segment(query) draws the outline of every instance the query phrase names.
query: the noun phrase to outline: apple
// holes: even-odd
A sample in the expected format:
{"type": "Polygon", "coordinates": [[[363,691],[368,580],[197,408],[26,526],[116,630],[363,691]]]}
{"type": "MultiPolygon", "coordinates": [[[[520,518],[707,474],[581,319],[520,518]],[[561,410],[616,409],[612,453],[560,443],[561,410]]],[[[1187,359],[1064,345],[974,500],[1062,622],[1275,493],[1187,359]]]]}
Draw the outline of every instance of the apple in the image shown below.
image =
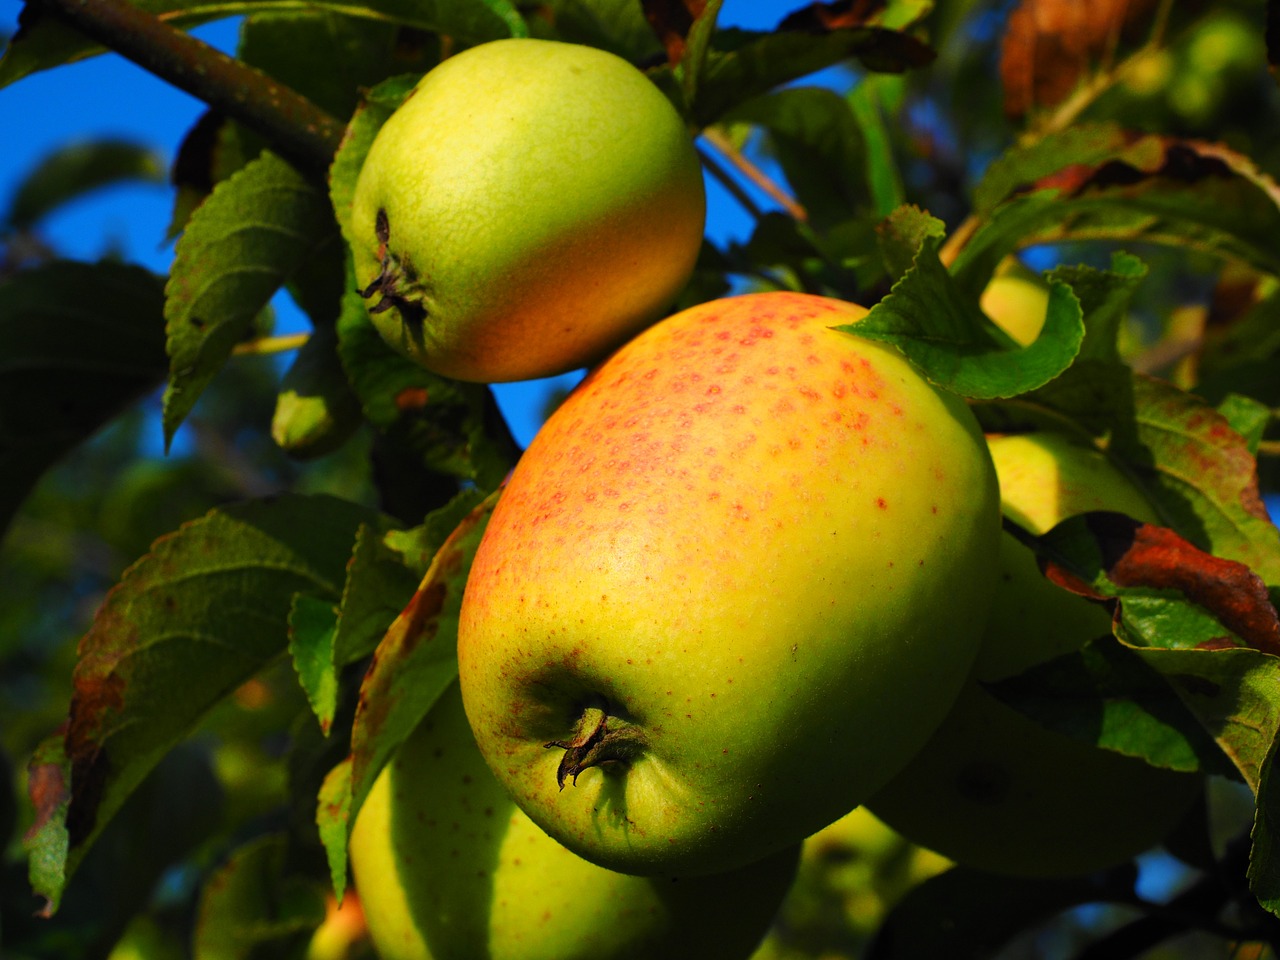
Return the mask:
{"type": "Polygon", "coordinates": [[[575,369],[595,360],[668,310],[692,272],[701,243],[706,208],[700,162],[687,127],[670,102],[640,70],[614,54],[587,46],[536,39],[508,39],[486,43],[453,56],[428,72],[378,132],[357,179],[350,220],[356,276],[375,325],[392,346],[436,373],[466,380],[493,382],[543,377],[575,369]]]}
{"type": "MultiPolygon", "coordinates": [[[[981,869],[1013,875],[1046,876],[1078,874],[1115,865],[1157,844],[1187,811],[1204,785],[1201,776],[1165,770],[1047,729],[988,693],[981,684],[1008,678],[1053,657],[1077,651],[1087,640],[1112,633],[1108,609],[1057,587],[1041,575],[1034,553],[1006,532],[1000,546],[1001,586],[974,673],[951,713],[926,746],[893,781],[866,804],[870,810],[903,835],[954,860],[981,869]]],[[[1000,478],[1003,513],[1030,532],[1040,534],[1073,515],[1096,510],[1119,511],[1146,522],[1157,522],[1154,510],[1139,489],[1094,446],[1055,432],[990,437],[989,446],[1000,478]]]]}
{"type": "Polygon", "coordinates": [[[476,747],[454,683],[380,774],[356,819],[350,843],[350,859],[369,931],[382,960],[609,960],[663,958],[746,960],[764,936],[795,874],[799,846],[724,875],[697,878],[637,877],[611,872],[582,860],[546,835],[523,814],[491,774],[476,747]]]}
{"type": "Polygon", "coordinates": [[[984,289],[979,302],[984,313],[1021,346],[1026,346],[1037,339],[1046,319],[1049,300],[1049,289],[1045,281],[1015,258],[1007,258],[984,289]]]}
{"type": "Polygon", "coordinates": [[[867,314],[861,306],[817,296],[775,291],[701,303],[649,328],[594,370],[549,418],[515,468],[477,551],[461,605],[458,647],[463,700],[481,749],[496,775],[535,823],[586,859],[628,873],[701,873],[727,869],[782,850],[843,815],[889,780],[930,735],[960,690],[976,653],[995,585],[1000,515],[994,470],[974,416],[962,400],[927,383],[896,350],[831,328],[857,322],[867,314]]]}

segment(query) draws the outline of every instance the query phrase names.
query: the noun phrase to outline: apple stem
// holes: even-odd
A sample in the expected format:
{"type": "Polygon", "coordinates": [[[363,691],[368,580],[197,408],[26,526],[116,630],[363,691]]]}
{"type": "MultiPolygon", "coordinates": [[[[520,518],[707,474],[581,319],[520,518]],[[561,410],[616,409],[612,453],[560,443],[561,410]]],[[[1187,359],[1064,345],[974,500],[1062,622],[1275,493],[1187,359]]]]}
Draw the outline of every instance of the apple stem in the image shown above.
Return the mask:
{"type": "Polygon", "coordinates": [[[576,728],[574,737],[567,741],[558,740],[545,743],[546,748],[558,747],[565,750],[556,773],[558,786],[562,791],[567,779],[576,785],[578,775],[585,769],[610,763],[628,762],[640,754],[645,743],[637,728],[616,718],[610,718],[604,709],[595,706],[585,708],[576,728]],[[609,726],[612,719],[616,725],[609,726]]]}

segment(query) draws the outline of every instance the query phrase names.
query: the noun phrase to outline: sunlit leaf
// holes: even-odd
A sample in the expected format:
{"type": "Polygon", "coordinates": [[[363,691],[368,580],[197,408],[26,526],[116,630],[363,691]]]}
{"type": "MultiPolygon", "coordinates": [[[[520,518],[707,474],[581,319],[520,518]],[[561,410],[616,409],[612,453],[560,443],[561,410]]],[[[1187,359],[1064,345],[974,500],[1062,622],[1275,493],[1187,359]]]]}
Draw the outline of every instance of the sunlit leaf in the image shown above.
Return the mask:
{"type": "Polygon", "coordinates": [[[66,819],[69,837],[68,876],[101,829],[143,777],[165,753],[189,733],[205,712],[285,651],[289,617],[297,593],[337,603],[358,526],[379,521],[367,508],[326,496],[288,495],[221,508],[159,540],[148,554],[132,566],[109,595],[80,646],[65,746],[72,770],[72,796],[66,819]]]}
{"type": "Polygon", "coordinates": [[[1048,312],[1040,336],[1028,346],[1020,348],[980,312],[976,302],[964,295],[938,259],[936,237],[924,240],[913,266],[864,319],[845,328],[848,332],[894,344],[930,380],[965,397],[986,398],[1014,396],[1044,385],[1068,367],[1078,350],[1084,334],[1079,304],[1065,283],[1051,282],[1048,312]]]}
{"type": "Polygon", "coordinates": [[[206,201],[196,210],[177,245],[175,259],[166,289],[165,315],[170,375],[164,398],[164,429],[167,443],[236,346],[251,331],[253,322],[277,290],[334,231],[331,210],[324,195],[279,157],[267,152],[215,188],[206,201]]]}

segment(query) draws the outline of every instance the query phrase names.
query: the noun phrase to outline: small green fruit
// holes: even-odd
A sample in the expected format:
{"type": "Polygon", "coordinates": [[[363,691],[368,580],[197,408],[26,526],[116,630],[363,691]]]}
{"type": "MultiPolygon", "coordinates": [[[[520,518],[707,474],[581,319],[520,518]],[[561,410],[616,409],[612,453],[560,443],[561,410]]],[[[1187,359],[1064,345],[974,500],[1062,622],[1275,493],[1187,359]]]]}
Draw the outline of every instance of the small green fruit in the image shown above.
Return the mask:
{"type": "MultiPolygon", "coordinates": [[[[1043,876],[1078,874],[1120,863],[1158,843],[1184,814],[1203,786],[1200,776],[1172,772],[1049,730],[985,692],[980,683],[1008,678],[1049,659],[1078,650],[1086,641],[1112,632],[1109,611],[1050,583],[1041,575],[1033,552],[1006,533],[999,548],[1002,584],[973,676],[944,724],[908,767],[866,804],[876,815],[907,837],[963,864],[1005,874],[1043,876]]],[[[1144,521],[1154,521],[1153,509],[1136,487],[1095,448],[1052,432],[991,438],[989,444],[1000,480],[1003,512],[1022,527],[1040,535],[1073,515],[1095,510],[1119,511],[1144,521]]]]}
{"type": "Polygon", "coordinates": [[[337,337],[330,327],[316,330],[299,351],[282,379],[271,424],[272,437],[282,450],[295,459],[308,460],[328,454],[342,446],[362,423],[360,403],[352,391],[337,353],[337,337]]]}
{"type": "Polygon", "coordinates": [[[725,870],[789,846],[843,815],[885,783],[925,741],[945,714],[971,668],[995,586],[999,515],[993,467],[974,418],[962,400],[927,383],[896,350],[830,328],[859,321],[866,310],[831,298],[771,292],[704,303],[652,326],[597,367],[545,424],[518,464],[486,529],[464,595],[458,634],[463,702],[490,767],[533,820],[582,857],[631,874],[725,870]]]}
{"type": "Polygon", "coordinates": [[[691,274],[701,244],[705,205],[700,163],[687,128],[672,105],[642,72],[612,53],[586,46],[533,39],[510,39],[483,44],[452,57],[428,73],[377,134],[357,180],[351,217],[356,274],[376,327],[392,346],[434,372],[461,379],[492,382],[544,377],[580,367],[599,358],[668,309],[691,274]]]}
{"type": "Polygon", "coordinates": [[[610,872],[580,859],[555,842],[524,816],[489,772],[477,749],[454,684],[405,743],[375,783],[355,822],[349,854],[369,931],[383,960],[650,960],[654,958],[746,960],[763,937],[793,879],[799,847],[725,875],[700,878],[642,878],[610,872]]]}

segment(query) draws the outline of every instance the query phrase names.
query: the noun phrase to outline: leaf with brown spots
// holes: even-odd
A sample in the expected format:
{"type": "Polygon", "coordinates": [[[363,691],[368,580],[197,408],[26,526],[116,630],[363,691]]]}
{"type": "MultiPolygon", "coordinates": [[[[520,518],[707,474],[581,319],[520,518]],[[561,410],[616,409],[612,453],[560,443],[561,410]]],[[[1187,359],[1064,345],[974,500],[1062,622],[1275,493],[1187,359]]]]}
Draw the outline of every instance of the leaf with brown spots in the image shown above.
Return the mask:
{"type": "Polygon", "coordinates": [[[65,819],[68,838],[65,873],[69,878],[88,847],[149,770],[193,729],[206,712],[286,650],[288,615],[299,592],[333,604],[339,599],[357,528],[363,523],[380,524],[378,516],[364,507],[329,496],[289,495],[220,508],[158,540],[110,592],[80,644],[64,744],[71,773],[71,796],[65,819]]]}
{"type": "Polygon", "coordinates": [[[322,834],[335,886],[340,896],[345,882],[346,847],[351,825],[381,768],[457,675],[456,642],[458,619],[464,589],[474,555],[498,496],[496,492],[476,506],[441,545],[414,595],[393,622],[377,648],[362,684],[352,731],[352,750],[348,772],[332,772],[324,787],[320,810],[322,834]],[[341,830],[334,821],[341,817],[347,821],[341,830]]]}
{"type": "Polygon", "coordinates": [[[1167,136],[1134,134],[1108,124],[1086,124],[1052,135],[1031,146],[1013,149],[993,163],[975,193],[975,211],[982,221],[953,263],[953,272],[967,285],[985,282],[997,262],[1013,250],[1038,244],[1077,241],[1146,242],[1210,253],[1270,273],[1280,273],[1280,254],[1273,239],[1280,233],[1280,186],[1251,160],[1221,144],[1185,140],[1167,136]]]}
{"type": "Polygon", "coordinates": [[[1091,69],[1111,57],[1124,34],[1147,22],[1155,6],[1154,0],[1091,0],[1087,4],[1074,0],[1022,0],[1010,13],[1002,41],[1000,71],[1005,97],[1005,110],[1010,117],[1020,117],[1034,109],[1055,107],[1068,97],[1091,69]]]}
{"type": "Polygon", "coordinates": [[[1119,513],[1093,512],[1068,519],[1035,541],[1045,575],[1060,586],[1093,598],[1119,601],[1117,614],[1118,636],[1137,646],[1188,649],[1214,649],[1244,645],[1272,655],[1280,655],[1280,622],[1262,580],[1243,563],[1208,554],[1169,529],[1145,524],[1119,513]]]}

